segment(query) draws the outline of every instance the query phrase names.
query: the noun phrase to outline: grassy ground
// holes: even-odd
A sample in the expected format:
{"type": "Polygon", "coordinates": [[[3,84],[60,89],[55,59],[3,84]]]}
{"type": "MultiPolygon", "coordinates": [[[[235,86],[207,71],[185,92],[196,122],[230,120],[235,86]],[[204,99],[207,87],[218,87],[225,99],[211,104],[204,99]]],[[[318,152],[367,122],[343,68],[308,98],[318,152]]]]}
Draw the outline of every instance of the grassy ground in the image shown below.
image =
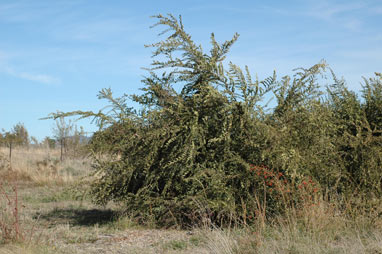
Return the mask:
{"type": "Polygon", "coordinates": [[[13,152],[12,170],[9,169],[9,162],[6,158],[7,150],[3,148],[0,152],[2,156],[0,164],[0,181],[5,191],[0,195],[0,223],[7,223],[11,229],[15,229],[14,216],[14,207],[15,193],[12,187],[17,186],[19,227],[19,240],[4,239],[5,234],[0,228],[0,253],[146,253],[291,253],[382,253],[382,221],[376,216],[370,216],[370,212],[350,219],[334,204],[322,202],[317,206],[290,212],[290,216],[265,223],[261,220],[253,226],[244,226],[232,229],[220,229],[208,224],[188,231],[175,229],[156,229],[154,225],[139,225],[127,215],[122,215],[121,208],[114,203],[102,208],[91,203],[84,182],[78,184],[81,178],[92,172],[89,159],[67,159],[63,162],[58,161],[59,152],[55,150],[35,149],[26,150],[21,148],[13,152]],[[5,192],[12,202],[6,201],[5,192]]]}

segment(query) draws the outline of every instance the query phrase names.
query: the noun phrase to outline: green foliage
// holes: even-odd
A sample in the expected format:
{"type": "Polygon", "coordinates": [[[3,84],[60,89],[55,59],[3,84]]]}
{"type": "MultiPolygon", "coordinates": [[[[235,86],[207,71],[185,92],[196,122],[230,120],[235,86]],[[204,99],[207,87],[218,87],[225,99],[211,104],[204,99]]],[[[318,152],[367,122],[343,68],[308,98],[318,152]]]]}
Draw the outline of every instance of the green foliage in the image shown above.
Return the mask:
{"type": "Polygon", "coordinates": [[[110,102],[109,111],[56,113],[49,117],[55,119],[68,116],[92,117],[100,129],[93,137],[89,146],[97,160],[92,190],[94,201],[103,204],[113,200],[125,203],[126,208],[145,219],[149,219],[165,225],[177,224],[188,225],[207,217],[215,222],[226,223],[234,218],[245,221],[248,215],[258,216],[259,209],[268,215],[281,214],[286,205],[297,205],[306,199],[299,189],[309,176],[316,183],[315,192],[327,195],[340,193],[346,195],[352,193],[380,195],[382,174],[380,169],[382,157],[381,126],[382,98],[381,75],[365,81],[362,102],[354,92],[347,89],[344,81],[333,76],[333,85],[329,86],[325,95],[318,82],[328,67],[323,61],[307,69],[297,68],[293,77],[287,76],[278,81],[275,74],[264,80],[253,79],[246,66],[245,70],[230,62],[227,68],[223,63],[229,50],[238,38],[237,34],[224,43],[218,43],[211,33],[211,49],[207,54],[201,46],[196,44],[185,31],[181,18],[158,15],[155,26],[166,26],[161,35],[170,33],[166,39],[147,46],[153,48],[153,61],[148,77],[144,78],[143,94],[114,98],[110,89],[100,91],[99,98],[110,102]],[[257,174],[251,165],[266,165],[274,182],[270,183],[265,173],[257,174]],[[263,100],[272,96],[277,100],[277,105],[271,110],[263,100]],[[139,111],[128,107],[129,98],[142,106],[139,111]],[[267,184],[276,184],[280,179],[273,178],[279,173],[283,175],[283,181],[279,182],[277,189],[269,188],[267,184]],[[287,188],[290,194],[284,194],[287,188]]]}
{"type": "Polygon", "coordinates": [[[363,105],[367,120],[370,126],[371,131],[373,131],[373,136],[380,136],[382,132],[382,109],[381,111],[382,105],[382,73],[375,73],[376,77],[374,78],[370,78],[369,80],[364,78],[364,84],[362,94],[365,101],[364,105],[363,105]]]}
{"type": "Polygon", "coordinates": [[[12,133],[14,133],[16,137],[16,143],[17,145],[21,145],[28,146],[30,142],[29,141],[29,137],[28,132],[24,125],[25,124],[19,123],[15,125],[12,130],[12,133]]]}
{"type": "Polygon", "coordinates": [[[338,80],[334,75],[335,84],[329,88],[330,107],[333,113],[333,123],[335,123],[337,134],[332,140],[336,148],[339,157],[338,161],[342,164],[337,171],[341,172],[343,185],[348,185],[348,192],[360,192],[372,196],[381,194],[381,185],[382,173],[380,169],[382,164],[382,152],[379,117],[382,111],[382,103],[381,105],[382,92],[380,80],[378,74],[376,78],[368,80],[364,79],[365,83],[362,93],[364,99],[363,103],[355,93],[348,90],[343,80],[338,80]]]}
{"type": "Polygon", "coordinates": [[[47,136],[46,136],[42,142],[43,145],[51,149],[54,149],[56,146],[56,140],[47,136]]]}
{"type": "Polygon", "coordinates": [[[23,123],[19,123],[15,125],[14,125],[11,131],[7,131],[7,132],[3,130],[3,134],[0,134],[0,143],[1,143],[7,146],[12,146],[16,145],[23,146],[28,146],[30,142],[29,141],[29,136],[28,132],[23,123]]]}

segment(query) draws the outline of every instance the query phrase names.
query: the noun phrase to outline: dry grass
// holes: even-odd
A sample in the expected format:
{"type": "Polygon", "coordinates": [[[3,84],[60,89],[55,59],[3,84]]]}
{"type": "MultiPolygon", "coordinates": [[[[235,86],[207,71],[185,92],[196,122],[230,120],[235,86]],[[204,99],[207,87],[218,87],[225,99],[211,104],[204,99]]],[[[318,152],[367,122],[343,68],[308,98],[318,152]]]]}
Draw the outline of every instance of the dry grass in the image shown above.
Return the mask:
{"type": "MultiPolygon", "coordinates": [[[[106,207],[98,207],[92,204],[86,195],[81,197],[78,193],[73,193],[73,184],[91,172],[89,159],[68,159],[60,163],[58,150],[34,149],[14,149],[12,169],[7,166],[7,150],[1,147],[0,178],[1,183],[18,185],[20,224],[28,233],[31,228],[34,233],[29,241],[0,244],[0,254],[23,253],[29,254],[46,253],[203,253],[229,254],[270,253],[382,253],[382,219],[378,216],[382,213],[382,209],[361,209],[354,200],[347,205],[322,200],[313,204],[310,201],[298,208],[291,207],[288,211],[288,216],[281,217],[265,222],[264,218],[259,217],[259,221],[251,224],[229,229],[218,228],[208,223],[189,232],[180,230],[162,230],[138,225],[134,219],[128,216],[121,216],[121,208],[114,204],[110,204],[106,207]]],[[[0,208],[4,209],[6,204],[2,203],[0,208]]]]}
{"type": "Polygon", "coordinates": [[[10,181],[17,176],[20,180],[26,180],[40,185],[53,184],[63,184],[70,183],[89,173],[91,169],[90,165],[91,161],[87,158],[68,158],[61,162],[60,159],[60,153],[59,149],[35,148],[17,148],[12,150],[12,163],[9,162],[8,153],[9,153],[8,148],[0,147],[0,174],[3,178],[8,177],[10,181]]]}
{"type": "MultiPolygon", "coordinates": [[[[28,233],[32,228],[34,233],[29,241],[21,241],[9,242],[0,246],[0,253],[97,253],[101,252],[106,253],[189,253],[190,248],[200,253],[194,241],[190,241],[191,236],[184,231],[158,230],[137,225],[134,220],[126,216],[120,216],[121,210],[118,206],[111,204],[107,207],[99,207],[92,204],[88,196],[82,196],[72,191],[87,187],[75,185],[81,178],[91,173],[90,160],[81,158],[73,159],[67,159],[63,162],[59,162],[59,151],[44,149],[14,149],[12,153],[12,168],[7,159],[8,151],[5,147],[1,149],[0,181],[12,195],[12,185],[17,186],[19,198],[18,211],[21,227],[28,233]]],[[[0,203],[0,209],[13,210],[9,203],[0,203]]],[[[87,184],[83,180],[81,184],[87,184]]],[[[11,228],[14,223],[10,223],[11,228]]]]}
{"type": "Polygon", "coordinates": [[[373,253],[375,254],[382,253],[382,232],[380,227],[382,218],[377,217],[374,210],[372,213],[359,213],[357,217],[348,216],[350,212],[355,213],[346,209],[341,209],[337,203],[332,203],[322,200],[319,205],[313,206],[309,205],[295,210],[289,210],[289,216],[280,217],[268,222],[264,225],[261,221],[253,226],[244,226],[239,228],[228,230],[224,230],[216,228],[212,230],[208,228],[200,232],[207,240],[206,245],[210,253],[234,253],[238,254],[261,253],[290,253],[355,253],[373,253]]]}
{"type": "Polygon", "coordinates": [[[38,246],[34,245],[34,246],[18,244],[11,244],[4,246],[0,246],[0,254],[48,254],[53,253],[54,250],[50,248],[47,246],[41,246],[43,245],[38,246]]]}

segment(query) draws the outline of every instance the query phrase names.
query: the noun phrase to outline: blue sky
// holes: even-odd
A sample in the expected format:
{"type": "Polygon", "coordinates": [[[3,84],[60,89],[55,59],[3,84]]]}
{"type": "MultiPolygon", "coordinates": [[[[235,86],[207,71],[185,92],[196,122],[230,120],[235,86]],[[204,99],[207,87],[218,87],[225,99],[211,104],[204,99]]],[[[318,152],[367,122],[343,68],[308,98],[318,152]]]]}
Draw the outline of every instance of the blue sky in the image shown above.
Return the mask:
{"type": "MultiPolygon", "coordinates": [[[[236,31],[241,35],[228,56],[229,60],[241,66],[248,65],[251,71],[261,79],[271,75],[275,69],[279,77],[288,74],[296,67],[308,67],[324,59],[339,77],[345,77],[351,90],[360,91],[361,76],[371,77],[373,73],[382,71],[382,1],[328,1],[235,1],[215,0],[156,1],[46,0],[21,1],[17,0],[0,0],[0,129],[8,130],[18,122],[24,123],[30,134],[40,139],[52,135],[53,120],[37,120],[54,111],[97,110],[106,105],[97,99],[98,90],[110,86],[116,95],[138,93],[142,85],[140,81],[146,73],[141,67],[148,67],[151,61],[151,49],[144,48],[144,44],[148,44],[161,40],[157,35],[161,30],[148,28],[156,21],[149,16],[161,13],[181,14],[186,29],[197,43],[208,46],[210,33],[214,32],[219,42],[230,38],[236,31]]],[[[78,125],[83,125],[88,132],[96,130],[86,121],[80,121],[78,125]]]]}

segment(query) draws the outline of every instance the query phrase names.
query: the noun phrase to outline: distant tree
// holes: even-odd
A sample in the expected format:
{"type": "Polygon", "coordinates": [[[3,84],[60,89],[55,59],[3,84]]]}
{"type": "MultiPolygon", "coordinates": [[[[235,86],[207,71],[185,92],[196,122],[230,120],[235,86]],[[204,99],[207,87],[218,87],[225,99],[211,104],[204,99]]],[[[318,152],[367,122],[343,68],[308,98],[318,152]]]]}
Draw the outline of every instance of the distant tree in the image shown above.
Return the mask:
{"type": "Polygon", "coordinates": [[[12,152],[14,145],[20,142],[20,141],[15,133],[11,132],[5,132],[4,135],[4,140],[7,145],[9,148],[9,155],[10,167],[12,167],[12,152]]]}
{"type": "Polygon", "coordinates": [[[23,123],[19,123],[15,125],[14,125],[11,131],[5,131],[3,128],[0,140],[1,143],[6,145],[9,149],[9,154],[10,166],[12,166],[12,151],[15,146],[19,145],[23,145],[28,146],[29,144],[29,137],[28,132],[23,123]]]}
{"type": "Polygon", "coordinates": [[[28,146],[30,142],[29,141],[29,136],[28,132],[23,123],[19,123],[15,125],[14,126],[12,129],[12,133],[14,133],[15,134],[17,138],[16,139],[16,144],[19,145],[24,146],[28,146]]]}
{"type": "Polygon", "coordinates": [[[31,143],[36,146],[40,145],[39,144],[39,143],[36,137],[32,136],[30,138],[31,143]]]}
{"type": "Polygon", "coordinates": [[[53,130],[54,136],[60,145],[61,153],[60,157],[62,162],[63,158],[64,160],[65,155],[69,155],[68,151],[73,155],[78,152],[79,147],[85,142],[84,137],[85,133],[82,127],[78,128],[71,120],[66,121],[64,117],[60,117],[60,118],[56,120],[56,124],[53,130]]]}
{"type": "Polygon", "coordinates": [[[84,136],[84,132],[83,127],[80,127],[80,130],[75,124],[72,133],[70,133],[70,135],[67,139],[67,149],[71,149],[74,150],[80,146],[83,141],[82,139],[84,136]]]}
{"type": "Polygon", "coordinates": [[[42,142],[43,145],[48,148],[53,149],[56,147],[56,140],[47,136],[46,136],[42,142]]]}
{"type": "Polygon", "coordinates": [[[60,159],[62,162],[64,158],[64,154],[67,150],[67,140],[68,138],[71,134],[73,130],[73,125],[72,121],[66,121],[64,117],[60,117],[60,118],[56,120],[56,125],[53,129],[54,136],[59,143],[61,152],[60,153],[60,159]]]}

